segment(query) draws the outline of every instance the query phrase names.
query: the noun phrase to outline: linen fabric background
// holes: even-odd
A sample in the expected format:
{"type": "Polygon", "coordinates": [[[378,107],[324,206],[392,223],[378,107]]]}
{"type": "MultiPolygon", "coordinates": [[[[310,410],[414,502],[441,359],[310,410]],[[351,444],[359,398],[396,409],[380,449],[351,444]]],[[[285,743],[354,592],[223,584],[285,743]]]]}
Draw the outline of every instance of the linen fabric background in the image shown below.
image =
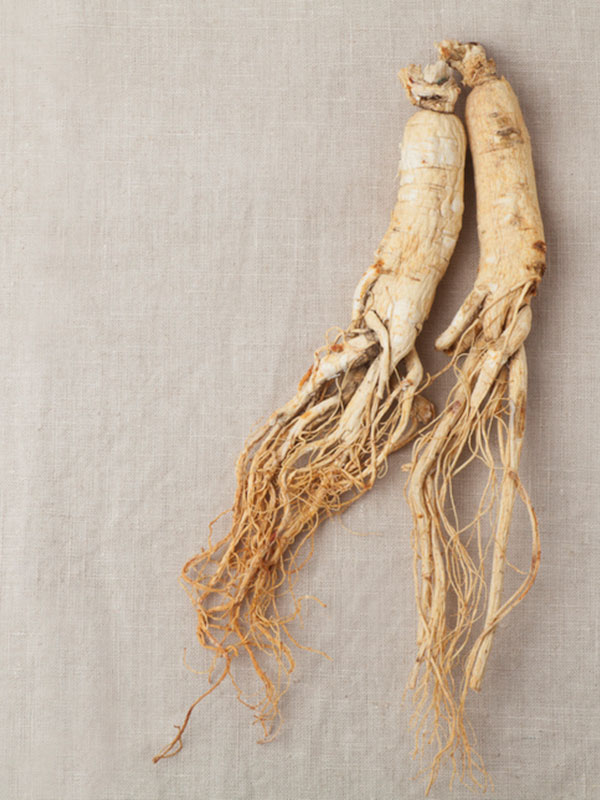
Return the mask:
{"type": "MultiPolygon", "coordinates": [[[[499,800],[600,798],[598,359],[600,164],[598,137],[600,12],[596,1],[558,2],[235,0],[78,0],[2,0],[1,21],[2,312],[0,417],[2,421],[1,699],[0,795],[8,800],[254,800],[391,800],[422,797],[402,693],[414,658],[416,618],[412,581],[411,524],[403,493],[410,447],[392,458],[387,476],[343,517],[323,524],[298,588],[327,604],[307,604],[301,639],[333,659],[299,651],[281,735],[270,745],[257,745],[258,731],[228,684],[197,707],[178,758],[151,764],[206,681],[183,665],[202,671],[208,663],[195,642],[195,611],[177,581],[182,564],[206,544],[208,522],[233,501],[235,458],[252,427],[291,395],[330,326],[348,324],[352,292],[385,230],[395,197],[399,142],[412,109],[395,75],[401,66],[432,61],[434,41],[449,37],[483,42],[517,92],[531,136],[548,245],[548,271],[534,303],[534,324],[527,345],[531,386],[522,472],[540,518],[544,557],[535,587],[497,634],[482,693],[470,697],[470,716],[499,800]]],[[[447,363],[432,345],[474,282],[478,256],[472,171],[467,170],[464,230],[417,349],[430,373],[447,363]]],[[[510,558],[527,569],[530,547],[526,516],[516,511],[510,558]]],[[[461,785],[450,793],[443,773],[432,799],[472,797],[461,785]]],[[[428,393],[440,404],[452,382],[448,373],[428,393]]],[[[468,480],[458,487],[463,501],[474,495],[468,480]]]]}

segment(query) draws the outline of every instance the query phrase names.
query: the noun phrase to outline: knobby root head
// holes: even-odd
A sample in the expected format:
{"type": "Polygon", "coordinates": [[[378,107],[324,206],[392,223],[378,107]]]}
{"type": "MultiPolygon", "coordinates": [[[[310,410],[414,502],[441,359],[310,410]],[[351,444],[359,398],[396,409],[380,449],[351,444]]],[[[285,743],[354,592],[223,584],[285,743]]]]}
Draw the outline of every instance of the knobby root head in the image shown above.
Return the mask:
{"type": "Polygon", "coordinates": [[[477,42],[461,43],[451,40],[444,40],[436,45],[441,58],[461,74],[466,85],[473,87],[497,76],[495,63],[493,59],[488,59],[484,47],[477,42]]]}
{"type": "Polygon", "coordinates": [[[423,69],[417,65],[411,65],[399,71],[399,77],[405,89],[410,100],[413,104],[426,109],[448,113],[452,113],[461,90],[454,78],[451,70],[444,61],[439,61],[435,64],[428,65],[423,69]]]}

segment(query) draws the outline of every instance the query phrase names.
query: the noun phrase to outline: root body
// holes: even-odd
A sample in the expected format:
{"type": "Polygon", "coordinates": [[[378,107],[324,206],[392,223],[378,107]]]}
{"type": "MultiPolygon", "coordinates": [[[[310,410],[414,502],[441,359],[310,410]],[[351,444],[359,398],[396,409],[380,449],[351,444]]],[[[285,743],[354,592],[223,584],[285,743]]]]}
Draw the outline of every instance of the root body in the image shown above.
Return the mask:
{"type": "MultiPolygon", "coordinates": [[[[463,180],[466,139],[462,124],[451,112],[459,90],[445,63],[424,70],[413,66],[400,74],[405,85],[414,87],[410,100],[423,107],[406,124],[403,142],[399,192],[389,228],[376,254],[376,260],[360,281],[354,294],[352,324],[316,353],[314,362],[299,384],[297,393],[248,440],[236,466],[237,487],[229,533],[185,564],[182,580],[197,610],[199,642],[225,664],[223,673],[232,679],[241,699],[252,708],[266,738],[275,735],[280,717],[280,703],[294,669],[293,646],[298,645],[289,626],[300,615],[302,599],[294,593],[299,570],[312,555],[313,535],[322,518],[339,512],[363,494],[386,469],[388,455],[408,442],[422,425],[433,418],[432,406],[418,394],[423,382],[423,370],[414,344],[431,308],[436,289],[453,252],[462,221],[463,180]],[[260,678],[262,697],[255,702],[246,698],[231,672],[234,659],[246,652],[260,678]]],[[[189,713],[175,738],[156,758],[168,757],[178,752],[189,713]]]]}
{"type": "Polygon", "coordinates": [[[527,389],[527,375],[524,342],[531,327],[531,299],[544,272],[546,247],[537,197],[529,136],[515,95],[505,78],[499,78],[481,46],[444,42],[439,47],[442,56],[464,75],[465,83],[474,87],[467,100],[466,120],[474,167],[481,260],[475,286],[435,346],[451,352],[457,381],[439,418],[416,443],[407,493],[412,512],[416,601],[418,611],[417,660],[409,685],[414,690],[416,749],[422,755],[433,747],[429,771],[429,790],[443,762],[449,760],[455,773],[484,789],[488,779],[482,760],[476,752],[464,711],[469,688],[479,690],[497,624],[531,588],[539,565],[540,551],[538,526],[533,508],[518,473],[524,430],[527,389]],[[513,507],[517,494],[524,501],[531,522],[532,552],[530,567],[519,589],[503,604],[502,595],[507,546],[513,507]],[[454,498],[455,479],[469,464],[481,464],[487,478],[478,508],[470,522],[459,521],[454,498]],[[486,577],[486,553],[493,548],[491,579],[488,587],[486,577]],[[482,531],[483,518],[491,519],[492,535],[486,543],[482,531]],[[483,618],[483,630],[475,636],[474,625],[483,618]],[[494,454],[493,440],[497,440],[499,457],[494,454]]]}

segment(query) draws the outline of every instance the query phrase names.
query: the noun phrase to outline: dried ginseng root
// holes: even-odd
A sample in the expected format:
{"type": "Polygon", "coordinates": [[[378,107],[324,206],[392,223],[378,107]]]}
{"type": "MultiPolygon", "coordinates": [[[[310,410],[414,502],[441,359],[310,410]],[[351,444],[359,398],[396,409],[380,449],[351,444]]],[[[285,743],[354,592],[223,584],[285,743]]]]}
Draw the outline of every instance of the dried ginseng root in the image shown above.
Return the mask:
{"type": "Polygon", "coordinates": [[[413,517],[416,600],[418,612],[417,659],[409,686],[414,690],[417,753],[427,762],[433,748],[433,756],[428,768],[428,791],[444,761],[450,761],[453,773],[484,788],[489,780],[465,717],[465,704],[469,688],[479,690],[496,626],[532,587],[539,566],[540,546],[536,516],[518,473],[524,429],[527,388],[527,372],[524,343],[531,326],[530,302],[544,273],[546,248],[535,183],[530,140],[515,93],[479,45],[444,41],[438,48],[443,58],[462,74],[465,84],[473,87],[466,101],[466,122],[474,169],[478,231],[481,254],[476,284],[444,333],[436,341],[437,348],[451,353],[457,381],[441,414],[416,443],[407,494],[413,517]],[[507,543],[516,494],[523,500],[531,520],[532,560],[519,589],[502,601],[507,543]],[[477,511],[470,523],[458,519],[453,482],[468,465],[481,468],[485,486],[477,511]],[[486,543],[492,551],[491,578],[487,576],[486,543]],[[486,540],[482,523],[491,519],[491,536],[486,540]],[[478,635],[473,626],[478,620],[483,626],[478,635]]]}
{"type": "Polygon", "coordinates": [[[412,102],[421,107],[407,122],[403,140],[399,190],[389,229],[377,250],[375,263],[365,273],[355,290],[351,325],[316,353],[314,362],[300,382],[296,395],[275,412],[247,443],[237,462],[237,487],[229,533],[184,565],[182,580],[197,610],[199,643],[215,652],[211,675],[220,661],[223,669],[208,691],[193,704],[175,738],[154,760],[174,755],[181,747],[181,737],[195,705],[229,675],[241,700],[252,708],[266,738],[275,735],[281,715],[279,705],[294,669],[292,646],[298,645],[288,626],[301,613],[301,599],[293,593],[298,572],[312,554],[314,532],[322,518],[340,511],[370,488],[385,470],[388,455],[412,439],[421,424],[433,419],[432,405],[417,393],[423,382],[423,371],[414,343],[429,313],[439,281],[445,273],[461,227],[466,136],[461,121],[451,113],[460,90],[446,64],[441,61],[422,70],[414,65],[399,74],[412,102]],[[262,683],[262,699],[255,703],[244,697],[232,673],[232,661],[244,652],[249,657],[262,683]]]}

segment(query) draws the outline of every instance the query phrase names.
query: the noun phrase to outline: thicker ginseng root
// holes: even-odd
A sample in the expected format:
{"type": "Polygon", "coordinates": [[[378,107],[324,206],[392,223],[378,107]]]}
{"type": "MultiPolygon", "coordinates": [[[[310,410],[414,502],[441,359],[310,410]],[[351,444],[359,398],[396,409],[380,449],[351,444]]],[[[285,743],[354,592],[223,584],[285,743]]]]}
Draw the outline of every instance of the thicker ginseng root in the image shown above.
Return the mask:
{"type": "MultiPolygon", "coordinates": [[[[388,456],[411,439],[419,427],[433,418],[432,405],[417,393],[423,383],[423,370],[415,348],[416,338],[429,313],[437,286],[452,255],[461,225],[463,205],[463,177],[466,140],[462,124],[451,112],[459,91],[448,66],[441,62],[424,70],[414,66],[400,73],[412,101],[422,107],[407,123],[403,140],[399,191],[390,226],[376,253],[376,260],[361,279],[354,294],[351,325],[316,353],[314,362],[300,383],[296,394],[249,439],[236,465],[237,488],[228,535],[191,559],[184,567],[182,580],[197,610],[199,642],[224,663],[221,678],[228,674],[246,704],[251,707],[267,738],[276,733],[282,695],[286,692],[294,666],[293,647],[298,644],[289,625],[301,613],[302,599],[294,594],[298,572],[312,553],[314,531],[324,517],[339,512],[371,487],[385,470],[388,456]],[[247,654],[261,681],[262,697],[252,702],[243,694],[232,673],[232,663],[241,652],[247,654]]],[[[175,738],[156,759],[177,753],[189,714],[175,738]]]]}
{"type": "Polygon", "coordinates": [[[483,788],[488,779],[483,763],[472,747],[473,737],[464,713],[468,688],[479,689],[498,622],[522,599],[535,580],[540,555],[538,527],[534,512],[518,474],[525,420],[527,377],[524,344],[531,326],[530,302],[545,269],[545,241],[537,197],[529,136],[515,95],[505,78],[500,78],[480,45],[443,42],[439,47],[442,57],[462,73],[465,83],[473,87],[466,104],[466,120],[474,167],[481,260],[475,286],[435,346],[452,354],[456,383],[441,414],[416,443],[407,493],[414,523],[415,587],[418,614],[417,659],[409,684],[414,691],[417,749],[421,754],[432,745],[428,790],[433,783],[444,760],[448,759],[456,772],[483,788]],[[531,563],[524,581],[508,600],[501,602],[507,547],[514,502],[518,494],[529,512],[532,541],[531,563]],[[455,499],[457,476],[481,464],[484,490],[471,520],[460,520],[455,499]],[[490,548],[493,552],[490,586],[486,579],[486,557],[490,548]],[[486,540],[482,525],[487,518],[492,520],[491,536],[486,540]],[[474,625],[483,618],[483,631],[474,637],[474,625]],[[498,487],[497,472],[503,475],[498,487]]]}

